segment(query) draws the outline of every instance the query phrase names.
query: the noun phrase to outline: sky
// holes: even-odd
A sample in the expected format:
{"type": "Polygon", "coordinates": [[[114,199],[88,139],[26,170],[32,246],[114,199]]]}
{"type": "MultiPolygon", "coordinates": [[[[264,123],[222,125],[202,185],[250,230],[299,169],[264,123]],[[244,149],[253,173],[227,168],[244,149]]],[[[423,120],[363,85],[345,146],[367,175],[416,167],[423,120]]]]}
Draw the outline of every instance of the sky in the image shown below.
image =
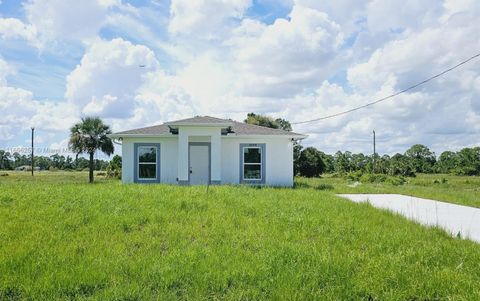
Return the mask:
{"type": "MultiPolygon", "coordinates": [[[[84,116],[99,116],[116,131],[138,128],[197,115],[206,115],[242,121],[250,111],[296,122],[338,113],[394,93],[446,69],[480,52],[480,1],[476,0],[339,0],[331,1],[309,0],[171,0],[133,1],[111,0],[0,0],[0,149],[21,149],[30,145],[30,127],[36,128],[36,147],[43,149],[46,156],[67,148],[69,128],[84,116]]],[[[402,153],[413,144],[422,143],[437,153],[480,145],[480,59],[476,59],[436,80],[409,92],[374,106],[332,119],[294,126],[294,131],[310,135],[303,143],[331,154],[337,150],[372,153],[372,130],[377,132],[377,152],[384,154],[402,153]]]]}

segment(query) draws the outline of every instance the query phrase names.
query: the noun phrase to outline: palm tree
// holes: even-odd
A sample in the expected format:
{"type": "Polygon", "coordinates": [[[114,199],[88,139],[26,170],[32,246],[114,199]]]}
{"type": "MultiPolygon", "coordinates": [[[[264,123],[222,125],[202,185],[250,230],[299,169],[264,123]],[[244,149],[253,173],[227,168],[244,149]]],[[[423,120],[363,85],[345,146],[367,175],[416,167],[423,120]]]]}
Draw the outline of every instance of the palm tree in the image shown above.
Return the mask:
{"type": "Polygon", "coordinates": [[[104,124],[100,118],[96,117],[86,117],[81,119],[81,122],[74,125],[71,129],[69,144],[70,149],[78,154],[83,153],[88,153],[90,161],[89,164],[89,182],[93,184],[94,178],[93,172],[94,166],[94,155],[97,150],[100,150],[109,156],[114,153],[114,147],[111,139],[107,135],[112,133],[109,126],[104,124]]]}

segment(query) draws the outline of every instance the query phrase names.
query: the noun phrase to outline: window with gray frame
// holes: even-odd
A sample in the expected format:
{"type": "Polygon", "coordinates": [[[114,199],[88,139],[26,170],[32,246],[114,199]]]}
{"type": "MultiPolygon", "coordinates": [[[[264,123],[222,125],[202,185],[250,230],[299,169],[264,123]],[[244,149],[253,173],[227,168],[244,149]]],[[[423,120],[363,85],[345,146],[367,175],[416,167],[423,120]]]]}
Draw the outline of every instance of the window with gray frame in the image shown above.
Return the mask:
{"type": "Polygon", "coordinates": [[[151,144],[135,143],[135,182],[142,182],[146,183],[151,182],[159,182],[160,178],[160,161],[159,163],[160,157],[159,153],[160,149],[160,144],[151,144]]]}
{"type": "Polygon", "coordinates": [[[240,181],[243,183],[259,183],[257,184],[265,183],[265,144],[240,144],[240,181]]]}

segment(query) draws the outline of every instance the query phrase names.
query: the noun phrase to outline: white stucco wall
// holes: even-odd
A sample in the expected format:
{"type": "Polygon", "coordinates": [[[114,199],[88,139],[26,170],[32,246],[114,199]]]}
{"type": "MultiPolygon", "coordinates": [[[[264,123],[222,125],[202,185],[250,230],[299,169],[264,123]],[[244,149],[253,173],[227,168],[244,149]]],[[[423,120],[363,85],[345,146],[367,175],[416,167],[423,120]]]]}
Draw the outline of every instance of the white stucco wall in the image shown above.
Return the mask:
{"type": "Polygon", "coordinates": [[[188,142],[202,142],[206,139],[206,141],[211,143],[211,162],[210,160],[211,168],[211,181],[221,182],[221,127],[205,126],[207,127],[193,126],[183,126],[179,128],[179,136],[178,156],[184,160],[178,160],[178,178],[182,181],[188,181],[188,174],[189,170],[188,163],[188,149],[189,151],[188,142]]]}
{"type": "Polygon", "coordinates": [[[266,185],[279,186],[293,186],[293,144],[289,139],[280,137],[270,138],[236,138],[226,137],[222,139],[222,183],[227,184],[238,184],[240,180],[240,144],[245,143],[266,143],[266,185]]]}
{"type": "Polygon", "coordinates": [[[176,184],[178,161],[178,141],[177,137],[164,137],[160,138],[123,138],[122,145],[122,181],[125,183],[134,183],[134,143],[160,143],[160,178],[162,183],[167,183],[176,184]]]}
{"type": "MultiPolygon", "coordinates": [[[[288,138],[280,137],[246,138],[221,136],[219,153],[213,151],[214,141],[210,141],[212,144],[212,157],[221,154],[221,159],[217,161],[219,165],[215,166],[215,160],[212,160],[212,181],[219,177],[222,184],[239,184],[240,172],[240,144],[245,143],[266,143],[266,185],[279,186],[293,186],[293,144],[288,138]]],[[[161,152],[160,153],[160,177],[162,183],[177,183],[179,150],[178,143],[178,135],[173,137],[151,138],[123,138],[122,145],[122,180],[126,183],[130,183],[134,181],[134,143],[160,143],[161,152]]],[[[202,137],[189,137],[189,142],[208,142],[209,139],[202,133],[202,137]]],[[[189,130],[189,134],[193,134],[189,130]]]]}

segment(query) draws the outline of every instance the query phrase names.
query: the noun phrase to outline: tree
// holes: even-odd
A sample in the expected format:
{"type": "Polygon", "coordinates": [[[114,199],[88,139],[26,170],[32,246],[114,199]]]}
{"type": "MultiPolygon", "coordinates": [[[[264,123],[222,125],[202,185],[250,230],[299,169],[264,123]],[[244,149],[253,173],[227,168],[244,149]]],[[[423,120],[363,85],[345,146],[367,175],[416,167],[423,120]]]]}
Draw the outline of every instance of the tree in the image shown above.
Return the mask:
{"type": "Polygon", "coordinates": [[[41,169],[42,170],[48,170],[52,164],[51,160],[49,157],[41,156],[36,156],[35,159],[35,165],[41,169]]]}
{"type": "Polygon", "coordinates": [[[366,171],[367,165],[369,161],[369,158],[362,153],[358,153],[360,154],[352,154],[351,157],[351,164],[354,170],[357,170],[366,171]]]}
{"type": "MultiPolygon", "coordinates": [[[[375,154],[375,168],[374,173],[388,174],[389,168],[390,170],[390,161],[391,159],[389,155],[384,155],[380,157],[378,154],[375,154]]],[[[373,171],[373,155],[371,161],[372,167],[371,171],[373,171]]]]}
{"type": "Polygon", "coordinates": [[[325,164],[322,159],[322,155],[320,151],[313,147],[306,147],[301,153],[299,157],[299,171],[300,175],[308,177],[318,177],[324,172],[325,168],[325,164]]]}
{"type": "Polygon", "coordinates": [[[405,176],[414,177],[415,175],[414,169],[412,165],[411,160],[406,156],[398,153],[391,157],[389,164],[388,173],[388,174],[394,176],[405,176]]]}
{"type": "Polygon", "coordinates": [[[118,155],[115,155],[109,163],[106,169],[107,172],[107,176],[113,178],[121,178],[122,161],[122,157],[118,155]]]}
{"type": "Polygon", "coordinates": [[[457,164],[458,158],[456,153],[451,151],[445,151],[443,152],[442,152],[437,161],[435,165],[435,171],[437,172],[444,173],[448,173],[453,172],[457,164]]]}
{"type": "Polygon", "coordinates": [[[64,169],[65,159],[65,157],[61,155],[57,154],[53,154],[55,155],[50,156],[51,162],[51,167],[54,167],[52,168],[60,170],[64,169]]]}
{"type": "Polygon", "coordinates": [[[249,113],[248,112],[247,117],[244,121],[245,123],[257,125],[276,129],[282,129],[288,131],[292,131],[292,127],[289,121],[286,120],[281,118],[274,119],[271,117],[253,113],[249,113]]]}
{"type": "Polygon", "coordinates": [[[78,154],[83,153],[87,153],[89,156],[89,182],[93,184],[94,178],[93,172],[94,170],[94,154],[98,149],[109,156],[113,154],[114,148],[112,140],[106,135],[111,134],[110,126],[104,124],[100,118],[96,117],[87,117],[80,120],[82,121],[74,125],[71,129],[69,144],[70,149],[78,154]]]}
{"type": "Polygon", "coordinates": [[[299,173],[300,156],[303,148],[303,146],[299,144],[295,144],[293,148],[293,152],[294,168],[294,175],[298,175],[299,173]]]}
{"type": "Polygon", "coordinates": [[[335,171],[334,167],[335,168],[334,158],[332,155],[324,153],[325,152],[320,151],[321,156],[324,163],[325,164],[325,168],[324,172],[330,173],[335,171]]]}
{"type": "Polygon", "coordinates": [[[476,175],[480,175],[480,147],[473,148],[465,148],[457,152],[457,162],[455,170],[455,173],[459,175],[469,175],[471,176],[476,175]]]}
{"type": "Polygon", "coordinates": [[[11,163],[10,157],[11,157],[10,153],[3,150],[0,150],[0,170],[5,170],[10,169],[12,168],[11,163]]]}
{"type": "Polygon", "coordinates": [[[411,161],[414,172],[429,173],[433,172],[433,168],[436,161],[435,154],[429,150],[429,148],[425,146],[420,144],[416,144],[406,151],[405,154],[411,161]]]}
{"type": "Polygon", "coordinates": [[[348,151],[344,153],[340,152],[342,151],[336,151],[338,152],[334,155],[335,165],[335,171],[339,173],[341,173],[350,172],[354,170],[352,162],[352,153],[348,151]]]}
{"type": "Polygon", "coordinates": [[[23,155],[20,155],[18,152],[14,152],[12,156],[13,156],[14,161],[13,166],[15,168],[26,165],[30,165],[30,160],[27,156],[23,155]]]}
{"type": "Polygon", "coordinates": [[[276,120],[275,118],[275,123],[279,126],[277,127],[286,131],[292,131],[292,127],[289,121],[286,120],[281,118],[277,118],[276,120]]]}

